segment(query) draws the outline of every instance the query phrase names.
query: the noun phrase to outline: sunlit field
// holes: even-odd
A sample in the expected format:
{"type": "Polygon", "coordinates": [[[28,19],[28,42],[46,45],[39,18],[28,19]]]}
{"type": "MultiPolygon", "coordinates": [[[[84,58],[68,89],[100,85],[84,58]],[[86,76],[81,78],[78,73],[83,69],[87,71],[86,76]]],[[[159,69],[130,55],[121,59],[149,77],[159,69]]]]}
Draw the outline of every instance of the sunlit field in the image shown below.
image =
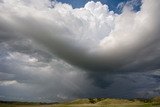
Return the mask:
{"type": "Polygon", "coordinates": [[[79,99],[69,102],[65,102],[57,104],[55,104],[49,103],[51,104],[43,103],[34,103],[18,102],[2,102],[0,103],[0,107],[160,107],[160,97],[155,97],[157,98],[150,99],[144,100],[146,99],[134,99],[130,100],[124,99],[108,99],[108,98],[106,99],[102,98],[88,99],[79,99]]]}

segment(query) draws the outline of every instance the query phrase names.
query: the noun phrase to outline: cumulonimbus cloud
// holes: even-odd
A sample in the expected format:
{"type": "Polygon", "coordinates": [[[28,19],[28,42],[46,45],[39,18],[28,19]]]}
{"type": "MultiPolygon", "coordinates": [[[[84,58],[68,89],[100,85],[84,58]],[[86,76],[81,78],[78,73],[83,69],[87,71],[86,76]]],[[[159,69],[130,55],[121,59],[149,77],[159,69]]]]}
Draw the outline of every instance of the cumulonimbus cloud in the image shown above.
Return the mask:
{"type": "MultiPolygon", "coordinates": [[[[7,62],[0,65],[3,70],[2,73],[6,72],[10,74],[12,68],[14,68],[13,73],[17,75],[15,79],[13,75],[8,75],[4,78],[5,82],[0,83],[0,85],[17,84],[19,85],[19,82],[26,83],[32,83],[32,81],[38,84],[40,79],[36,79],[29,75],[24,80],[19,77],[24,76],[28,71],[39,71],[41,76],[43,70],[50,74],[46,76],[52,75],[51,78],[55,78],[51,71],[60,72],[56,75],[64,74],[66,77],[67,75],[66,71],[72,70],[75,71],[87,71],[88,77],[94,79],[96,85],[105,88],[105,82],[103,85],[102,81],[106,81],[106,74],[127,72],[150,71],[160,68],[160,58],[159,49],[160,45],[159,41],[160,37],[160,20],[159,22],[160,13],[156,11],[160,10],[160,1],[156,0],[142,0],[142,5],[140,11],[137,12],[133,11],[130,5],[124,5],[122,14],[117,14],[112,11],[109,11],[108,6],[97,2],[89,1],[84,7],[73,9],[71,5],[48,1],[49,0],[27,0],[29,1],[21,0],[0,0],[0,42],[1,44],[0,51],[1,62],[7,62]],[[14,64],[12,61],[16,61],[15,65],[21,64],[22,67],[26,68],[21,74],[20,70],[23,68],[13,67],[14,64]],[[22,56],[22,60],[18,60],[18,56],[22,56]],[[27,78],[32,78],[30,82],[27,78]],[[47,69],[41,69],[42,66],[47,69]],[[80,68],[81,70],[77,69],[76,67],[80,68]],[[104,71],[100,73],[99,71],[104,71]]],[[[81,72],[76,74],[77,80],[69,75],[66,79],[77,83],[79,75],[86,75],[81,72]]],[[[82,85],[82,81],[78,86],[74,84],[77,90],[82,85]]],[[[50,88],[50,84],[46,86],[49,91],[50,88]]],[[[68,93],[63,90],[64,94],[68,93]]],[[[47,79],[49,81],[55,79],[47,79]]],[[[88,81],[87,77],[84,78],[88,81]]],[[[88,84],[92,84],[89,81],[88,84]]],[[[88,88],[86,85],[86,91],[88,88]]]]}
{"type": "MultiPolygon", "coordinates": [[[[1,22],[3,19],[2,28],[5,29],[10,30],[12,34],[8,34],[9,38],[13,36],[24,36],[34,40],[48,48],[52,52],[61,58],[74,65],[79,67],[94,71],[111,71],[120,69],[128,64],[136,61],[141,64],[146,62],[141,61],[140,54],[144,54],[145,58],[154,57],[154,56],[147,55],[142,51],[148,50],[150,45],[158,44],[159,36],[159,27],[160,23],[158,19],[160,15],[155,11],[159,9],[159,2],[155,1],[148,1],[144,0],[140,11],[136,13],[126,6],[122,14],[118,15],[113,13],[109,11],[107,5],[103,5],[99,2],[96,3],[92,2],[87,3],[84,8],[77,9],[73,9],[70,5],[58,3],[52,3],[52,8],[48,6],[50,2],[44,1],[40,1],[38,6],[32,1],[29,2],[21,1],[20,2],[16,1],[13,2],[5,1],[0,4],[3,9],[1,16],[1,22]]],[[[1,32],[5,34],[5,30],[1,32]]],[[[156,47],[154,51],[158,51],[156,47]]],[[[1,34],[3,38],[4,35],[1,34]]]]}

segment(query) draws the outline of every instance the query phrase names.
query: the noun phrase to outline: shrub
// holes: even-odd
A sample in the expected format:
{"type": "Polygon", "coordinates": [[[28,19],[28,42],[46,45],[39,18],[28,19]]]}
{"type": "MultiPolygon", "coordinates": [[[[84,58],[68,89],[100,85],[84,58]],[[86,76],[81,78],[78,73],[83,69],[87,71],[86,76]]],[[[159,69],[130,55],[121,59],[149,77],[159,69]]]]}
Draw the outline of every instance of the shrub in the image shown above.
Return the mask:
{"type": "Polygon", "coordinates": [[[95,102],[96,104],[96,100],[92,98],[89,98],[89,102],[94,104],[95,102]]]}

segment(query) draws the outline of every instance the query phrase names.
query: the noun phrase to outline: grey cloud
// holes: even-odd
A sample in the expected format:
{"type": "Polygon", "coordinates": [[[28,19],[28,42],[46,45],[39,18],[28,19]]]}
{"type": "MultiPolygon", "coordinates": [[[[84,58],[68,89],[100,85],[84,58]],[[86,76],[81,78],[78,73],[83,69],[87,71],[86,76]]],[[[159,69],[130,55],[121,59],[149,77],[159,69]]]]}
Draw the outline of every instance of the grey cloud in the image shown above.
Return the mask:
{"type": "MultiPolygon", "coordinates": [[[[154,68],[151,63],[159,61],[156,57],[152,59],[147,61],[142,61],[147,57],[152,57],[154,53],[150,54],[146,52],[153,50],[152,46],[157,46],[153,49],[156,54],[159,50],[158,49],[159,45],[158,41],[159,41],[159,33],[160,24],[158,19],[160,15],[154,10],[159,8],[158,5],[160,3],[151,3],[156,6],[147,12],[151,12],[146,14],[145,9],[150,9],[147,3],[148,2],[144,2],[144,7],[142,4],[142,9],[136,17],[136,13],[125,12],[115,20],[119,21],[121,25],[129,23],[127,22],[127,21],[131,20],[135,20],[136,18],[140,18],[141,15],[143,17],[142,18],[146,16],[147,17],[142,24],[144,23],[144,25],[140,25],[140,19],[137,19],[138,21],[133,22],[134,25],[136,27],[140,29],[131,28],[131,29],[129,33],[124,30],[128,25],[127,26],[116,31],[117,26],[116,28],[115,26],[115,33],[114,31],[108,36],[109,38],[113,36],[113,38],[117,39],[116,43],[115,44],[116,47],[112,49],[107,49],[107,43],[105,49],[106,47],[106,52],[99,52],[98,53],[99,49],[94,52],[90,52],[90,49],[86,49],[82,47],[75,44],[76,42],[69,38],[68,40],[68,35],[74,35],[71,30],[66,27],[67,26],[62,26],[58,27],[56,23],[51,22],[53,24],[47,24],[50,23],[50,22],[44,23],[40,20],[36,20],[29,17],[26,19],[17,19],[19,20],[18,25],[20,28],[17,27],[23,35],[30,35],[34,40],[43,45],[50,51],[71,64],[91,71],[105,71],[109,72],[120,71],[126,71],[125,69],[123,70],[123,68],[129,64],[135,68],[139,69],[138,66],[143,67],[143,69],[149,69],[148,64],[152,67],[149,68],[154,69],[154,68]],[[152,23],[150,23],[150,27],[145,28],[144,26],[147,21],[149,21],[152,20],[152,23]],[[132,18],[127,18],[125,19],[128,14],[132,16],[134,17],[132,18]],[[132,34],[134,37],[130,37],[130,32],[134,34],[132,34]],[[117,45],[119,41],[123,45],[117,45]],[[122,32],[123,33],[119,36],[118,32],[122,32]],[[151,29],[147,31],[143,31],[146,29],[151,29]],[[121,16],[122,18],[124,17],[121,21],[121,16]],[[123,41],[128,41],[124,43],[123,41]],[[136,64],[133,63],[136,62],[136,64]]],[[[107,42],[109,46],[110,45],[106,38],[106,40],[103,40],[107,42]]],[[[153,66],[160,66],[155,64],[154,64],[153,66]]]]}
{"type": "Polygon", "coordinates": [[[99,2],[96,3],[92,2],[87,3],[85,7],[80,9],[73,9],[70,5],[58,3],[51,9],[46,6],[47,1],[43,2],[42,0],[37,5],[33,1],[28,2],[13,0],[14,2],[7,0],[0,6],[0,32],[0,99],[13,100],[18,100],[51,101],[66,100],[74,98],[93,97],[127,97],[127,98],[144,96],[145,93],[151,93],[150,96],[155,95],[159,95],[158,90],[158,86],[156,86],[159,80],[159,74],[149,74],[160,68],[159,61],[160,56],[159,53],[159,33],[160,23],[159,18],[160,14],[158,13],[160,2],[155,0],[144,0],[140,11],[136,13],[125,7],[122,14],[118,15],[108,11],[107,6],[103,5],[99,2]],[[12,89],[15,93],[10,93],[12,89]],[[37,88],[38,90],[34,93],[37,88]],[[16,8],[17,5],[18,11],[16,8]]]}

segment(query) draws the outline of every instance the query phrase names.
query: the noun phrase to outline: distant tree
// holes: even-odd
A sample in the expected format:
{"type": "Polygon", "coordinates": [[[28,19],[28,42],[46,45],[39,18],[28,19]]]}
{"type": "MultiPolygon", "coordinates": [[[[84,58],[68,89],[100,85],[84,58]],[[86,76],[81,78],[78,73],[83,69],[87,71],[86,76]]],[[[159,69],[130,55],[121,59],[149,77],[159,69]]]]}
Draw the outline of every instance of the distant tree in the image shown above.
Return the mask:
{"type": "Polygon", "coordinates": [[[91,98],[89,98],[89,102],[94,104],[95,103],[96,103],[95,99],[91,98]]]}

